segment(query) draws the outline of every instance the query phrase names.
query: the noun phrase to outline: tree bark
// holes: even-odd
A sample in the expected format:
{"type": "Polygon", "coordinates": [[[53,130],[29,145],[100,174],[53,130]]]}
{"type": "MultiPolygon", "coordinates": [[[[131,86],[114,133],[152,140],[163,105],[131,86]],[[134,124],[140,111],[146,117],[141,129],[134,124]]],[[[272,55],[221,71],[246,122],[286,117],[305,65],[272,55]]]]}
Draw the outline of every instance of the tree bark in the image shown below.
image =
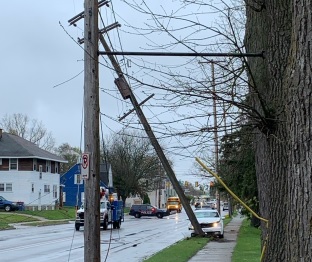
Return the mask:
{"type": "Polygon", "coordinates": [[[249,79],[251,86],[250,100],[263,116],[263,121],[258,124],[258,131],[255,137],[256,151],[256,170],[258,182],[261,215],[269,220],[269,225],[267,229],[262,225],[263,232],[262,241],[264,246],[267,233],[267,246],[263,261],[312,261],[312,178],[311,174],[312,160],[312,148],[310,143],[312,130],[311,123],[311,61],[312,18],[311,20],[312,5],[311,0],[306,1],[284,0],[265,1],[264,8],[256,10],[251,1],[247,1],[247,19],[245,40],[247,52],[265,51],[265,59],[261,61],[254,58],[248,60],[250,68],[249,79]]]}
{"type": "Polygon", "coordinates": [[[249,68],[250,100],[254,107],[261,113],[262,119],[256,123],[258,129],[255,136],[256,158],[256,170],[259,192],[260,214],[269,220],[268,227],[262,223],[262,246],[266,245],[266,250],[263,261],[298,261],[286,259],[290,256],[287,246],[292,236],[287,235],[286,225],[298,215],[293,216],[289,215],[296,212],[296,208],[289,203],[289,187],[291,173],[289,168],[290,164],[289,153],[291,149],[289,145],[291,135],[288,131],[289,125],[287,114],[289,105],[289,91],[285,83],[289,77],[287,69],[291,44],[291,35],[292,17],[291,0],[270,0],[262,4],[254,5],[255,1],[246,1],[247,6],[246,11],[247,17],[245,43],[247,52],[265,51],[265,59],[252,58],[248,59],[249,68]]]}
{"type": "Polygon", "coordinates": [[[290,138],[289,149],[289,172],[288,181],[289,202],[290,208],[287,214],[286,232],[287,237],[286,261],[312,261],[312,177],[311,173],[312,167],[312,151],[311,142],[312,124],[311,120],[312,112],[311,80],[312,76],[311,67],[311,60],[312,18],[311,14],[312,10],[312,0],[306,0],[304,1],[293,1],[293,9],[291,48],[288,71],[287,87],[289,90],[289,104],[287,112],[289,127],[290,138]]]}

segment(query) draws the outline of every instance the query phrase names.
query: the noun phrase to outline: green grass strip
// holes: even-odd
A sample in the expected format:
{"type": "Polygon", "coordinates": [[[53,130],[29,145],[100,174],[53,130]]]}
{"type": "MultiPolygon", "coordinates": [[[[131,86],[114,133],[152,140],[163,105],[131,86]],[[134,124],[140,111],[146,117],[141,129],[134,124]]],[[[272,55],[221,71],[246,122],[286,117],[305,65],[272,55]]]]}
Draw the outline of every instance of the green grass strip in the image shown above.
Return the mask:
{"type": "Polygon", "coordinates": [[[31,217],[27,217],[7,212],[9,213],[0,212],[0,230],[9,229],[14,228],[9,225],[9,224],[16,223],[21,223],[26,222],[37,221],[37,219],[31,217]]]}
{"type": "Polygon", "coordinates": [[[65,208],[54,210],[48,210],[26,211],[28,210],[19,212],[22,214],[25,214],[42,217],[49,220],[53,220],[70,219],[74,220],[76,212],[74,207],[68,207],[70,208],[65,208]]]}
{"type": "Polygon", "coordinates": [[[260,238],[261,230],[252,226],[250,226],[250,221],[246,219],[245,219],[242,224],[240,228],[237,240],[237,243],[234,249],[233,255],[232,258],[232,262],[241,262],[245,261],[252,262],[258,262],[260,261],[261,251],[261,243],[260,238]]]}

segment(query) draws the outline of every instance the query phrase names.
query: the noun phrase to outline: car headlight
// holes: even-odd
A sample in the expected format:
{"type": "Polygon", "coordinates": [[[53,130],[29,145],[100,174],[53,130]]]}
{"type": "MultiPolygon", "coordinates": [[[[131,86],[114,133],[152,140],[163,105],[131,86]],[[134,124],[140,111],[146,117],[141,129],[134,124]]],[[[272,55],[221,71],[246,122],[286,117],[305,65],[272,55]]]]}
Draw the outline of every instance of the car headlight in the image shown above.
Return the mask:
{"type": "Polygon", "coordinates": [[[221,223],[219,222],[215,222],[214,224],[213,222],[213,227],[221,227],[221,223]]]}
{"type": "Polygon", "coordinates": [[[189,230],[194,230],[194,229],[193,225],[189,225],[189,230]]]}

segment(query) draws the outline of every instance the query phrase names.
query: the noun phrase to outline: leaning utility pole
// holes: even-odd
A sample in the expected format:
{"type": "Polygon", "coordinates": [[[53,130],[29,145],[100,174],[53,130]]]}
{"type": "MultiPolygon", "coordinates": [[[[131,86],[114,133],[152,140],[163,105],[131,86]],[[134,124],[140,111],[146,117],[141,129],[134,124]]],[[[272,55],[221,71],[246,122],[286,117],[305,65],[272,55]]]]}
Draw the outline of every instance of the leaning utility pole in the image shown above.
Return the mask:
{"type": "Polygon", "coordinates": [[[99,179],[100,154],[99,129],[99,115],[100,111],[99,106],[99,83],[98,60],[98,0],[85,0],[84,5],[84,152],[89,155],[88,160],[89,171],[87,177],[85,178],[84,207],[84,261],[100,262],[100,203],[99,198],[100,194],[99,179]]]}
{"type": "MultiPolygon", "coordinates": [[[[201,227],[196,218],[188,200],[185,195],[182,188],[179,183],[172,168],[156,138],[146,118],[137,101],[135,96],[132,91],[124,76],[120,67],[113,55],[108,55],[110,60],[117,73],[119,78],[116,79],[115,82],[120,92],[124,99],[130,98],[131,101],[139,119],[145,130],[165,170],[175,190],[178,195],[185,210],[193,226],[196,233],[200,235],[205,235],[201,227]]],[[[100,40],[107,53],[111,51],[103,36],[100,33],[100,40]]]]}

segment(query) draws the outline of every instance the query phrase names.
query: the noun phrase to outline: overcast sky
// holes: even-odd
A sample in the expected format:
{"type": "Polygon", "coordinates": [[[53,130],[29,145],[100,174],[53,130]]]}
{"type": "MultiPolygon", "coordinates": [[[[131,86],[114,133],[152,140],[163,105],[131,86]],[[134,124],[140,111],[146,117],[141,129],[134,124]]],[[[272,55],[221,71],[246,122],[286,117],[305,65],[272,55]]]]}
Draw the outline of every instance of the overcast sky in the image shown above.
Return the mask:
{"type": "Polygon", "coordinates": [[[76,75],[83,70],[83,62],[76,62],[84,57],[81,50],[70,38],[59,25],[59,20],[67,30],[68,28],[67,20],[75,15],[75,9],[80,11],[82,7],[75,6],[73,1],[58,0],[54,1],[23,1],[0,1],[0,7],[3,13],[0,17],[2,40],[0,44],[1,62],[1,117],[5,114],[21,113],[27,115],[31,118],[42,121],[44,125],[54,136],[58,145],[67,142],[74,146],[79,146],[80,135],[75,135],[80,128],[82,106],[83,84],[83,74],[68,83],[58,87],[54,86],[76,75]]]}
{"type": "MultiPolygon", "coordinates": [[[[15,1],[0,1],[0,8],[1,12],[0,23],[2,39],[0,43],[1,61],[0,67],[1,103],[0,118],[7,114],[21,113],[40,121],[55,138],[57,146],[67,142],[72,146],[80,147],[83,135],[81,131],[83,104],[83,49],[74,41],[79,37],[83,37],[83,21],[77,22],[77,27],[69,26],[67,21],[83,10],[83,0],[55,0],[51,1],[43,0],[19,0],[15,1]]],[[[109,116],[115,119],[129,110],[131,106],[122,100],[113,82],[114,74],[103,65],[100,69],[100,87],[113,90],[109,96],[100,95],[101,111],[109,117],[105,119],[104,133],[108,134],[112,131],[120,130],[122,126],[115,121],[110,122],[109,116]]],[[[144,19],[132,14],[130,9],[119,1],[114,1],[113,7],[116,12],[114,16],[108,8],[102,7],[101,11],[106,24],[112,24],[115,18],[121,24],[123,29],[127,31],[127,24],[139,25],[145,23],[144,19]]],[[[111,32],[112,41],[121,42],[124,51],[141,51],[145,43],[139,36],[119,33],[111,32]]],[[[174,161],[175,171],[179,179],[203,182],[196,177],[188,178],[189,172],[195,162],[194,155],[190,155],[188,159],[184,158],[171,156],[174,161]]],[[[130,60],[128,70],[133,70],[130,60]]],[[[146,98],[143,93],[140,93],[142,99],[146,98]]],[[[133,113],[130,118],[136,118],[133,113]]]]}

